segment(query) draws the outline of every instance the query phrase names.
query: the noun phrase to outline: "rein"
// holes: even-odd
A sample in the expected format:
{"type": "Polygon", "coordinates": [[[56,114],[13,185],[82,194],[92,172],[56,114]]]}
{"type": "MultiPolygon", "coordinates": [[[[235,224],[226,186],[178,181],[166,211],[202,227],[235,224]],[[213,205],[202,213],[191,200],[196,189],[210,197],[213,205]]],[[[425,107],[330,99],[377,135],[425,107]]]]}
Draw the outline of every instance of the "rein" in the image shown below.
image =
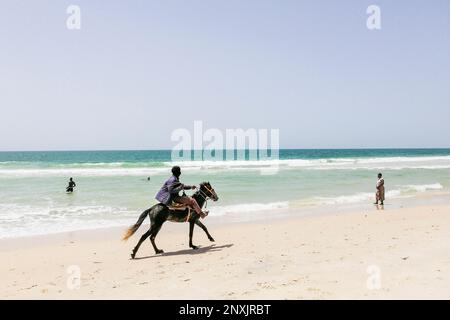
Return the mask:
{"type": "MultiPolygon", "coordinates": [[[[210,199],[210,196],[209,196],[203,191],[201,189],[202,186],[201,185],[196,192],[195,194],[196,194],[203,198],[204,200],[205,209],[206,207],[207,209],[208,199],[210,199]]],[[[188,209],[188,214],[186,220],[186,222],[188,222],[191,216],[191,210],[192,210],[189,206],[188,209]]],[[[212,190],[211,190],[207,187],[204,184],[203,187],[206,188],[209,193],[212,194],[212,190]]]]}
{"type": "MultiPolygon", "coordinates": [[[[210,200],[210,196],[208,196],[205,192],[201,190],[201,186],[200,186],[197,192],[205,201],[205,208],[207,208],[207,203],[208,205],[207,201],[209,197],[210,200]]],[[[204,184],[203,187],[211,194],[212,194],[212,190],[207,187],[204,184]]]]}
{"type": "MultiPolygon", "coordinates": [[[[205,209],[207,206],[207,200],[209,197],[199,188],[197,192],[195,193],[202,197],[205,201],[205,209]]],[[[187,207],[188,211],[187,218],[186,217],[186,222],[188,222],[191,216],[191,210],[192,210],[190,206],[187,207]]]]}
{"type": "Polygon", "coordinates": [[[207,194],[201,190],[201,186],[198,191],[197,190],[198,195],[202,197],[205,201],[205,208],[207,208],[207,201],[209,197],[210,196],[205,195],[207,194]]]}

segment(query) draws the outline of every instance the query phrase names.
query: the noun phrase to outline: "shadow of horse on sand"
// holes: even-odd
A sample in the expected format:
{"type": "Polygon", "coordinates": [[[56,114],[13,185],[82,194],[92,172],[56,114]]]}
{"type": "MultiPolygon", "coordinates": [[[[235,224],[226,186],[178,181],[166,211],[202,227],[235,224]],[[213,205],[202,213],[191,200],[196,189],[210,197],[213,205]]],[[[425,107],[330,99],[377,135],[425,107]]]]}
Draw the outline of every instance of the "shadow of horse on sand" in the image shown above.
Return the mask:
{"type": "Polygon", "coordinates": [[[213,244],[205,247],[200,247],[196,250],[185,249],[172,252],[169,252],[156,255],[141,257],[137,257],[133,259],[138,260],[153,258],[156,258],[168,256],[190,255],[196,255],[208,252],[213,252],[222,251],[222,249],[231,247],[235,244],[229,244],[217,246],[213,244]]]}

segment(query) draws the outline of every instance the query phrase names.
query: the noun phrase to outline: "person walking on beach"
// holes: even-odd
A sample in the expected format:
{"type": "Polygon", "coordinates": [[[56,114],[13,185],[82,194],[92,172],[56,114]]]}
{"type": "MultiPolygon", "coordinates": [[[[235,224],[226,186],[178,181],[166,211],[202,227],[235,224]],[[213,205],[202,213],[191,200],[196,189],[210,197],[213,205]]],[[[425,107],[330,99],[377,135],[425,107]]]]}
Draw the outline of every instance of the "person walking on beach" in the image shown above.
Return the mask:
{"type": "Polygon", "coordinates": [[[67,188],[66,187],[66,192],[70,193],[73,192],[73,188],[76,187],[76,183],[74,182],[72,176],[69,180],[69,184],[67,188]]]}
{"type": "Polygon", "coordinates": [[[207,216],[208,210],[203,212],[195,199],[191,197],[184,195],[179,197],[179,192],[183,190],[196,189],[196,186],[190,186],[182,184],[179,180],[181,174],[181,170],[179,166],[175,166],[171,169],[173,176],[168,179],[161,188],[155,197],[157,200],[166,205],[170,205],[172,201],[178,203],[185,204],[190,206],[203,218],[207,216]]]}
{"type": "Polygon", "coordinates": [[[384,204],[385,196],[384,178],[383,178],[381,173],[379,173],[378,176],[378,178],[376,186],[376,202],[373,204],[378,204],[379,200],[381,203],[382,206],[384,204]]]}

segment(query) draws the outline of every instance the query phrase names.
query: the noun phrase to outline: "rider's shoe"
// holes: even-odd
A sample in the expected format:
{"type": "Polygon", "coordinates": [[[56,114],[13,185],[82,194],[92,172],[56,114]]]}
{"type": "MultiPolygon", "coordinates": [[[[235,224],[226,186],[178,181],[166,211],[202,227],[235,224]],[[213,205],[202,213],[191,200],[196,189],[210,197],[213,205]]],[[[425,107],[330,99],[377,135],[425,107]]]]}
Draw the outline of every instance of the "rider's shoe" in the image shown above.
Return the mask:
{"type": "Polygon", "coordinates": [[[209,211],[202,211],[200,215],[203,220],[209,213],[209,211]]]}

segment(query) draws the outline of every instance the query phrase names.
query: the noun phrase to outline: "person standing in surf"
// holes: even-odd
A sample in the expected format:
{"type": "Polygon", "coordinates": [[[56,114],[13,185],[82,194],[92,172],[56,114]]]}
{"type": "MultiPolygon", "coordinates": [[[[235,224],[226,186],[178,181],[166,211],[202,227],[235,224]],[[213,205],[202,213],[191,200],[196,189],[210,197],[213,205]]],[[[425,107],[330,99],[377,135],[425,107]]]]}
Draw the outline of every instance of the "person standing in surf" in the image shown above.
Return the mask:
{"type": "Polygon", "coordinates": [[[378,204],[379,200],[381,203],[379,204],[383,205],[384,203],[385,197],[385,193],[384,178],[383,178],[381,173],[379,173],[378,176],[378,178],[376,186],[376,202],[373,204],[378,204]]]}
{"type": "Polygon", "coordinates": [[[66,192],[71,193],[73,192],[73,188],[76,187],[76,183],[74,182],[72,176],[69,180],[69,184],[67,188],[66,187],[66,192]]]}

